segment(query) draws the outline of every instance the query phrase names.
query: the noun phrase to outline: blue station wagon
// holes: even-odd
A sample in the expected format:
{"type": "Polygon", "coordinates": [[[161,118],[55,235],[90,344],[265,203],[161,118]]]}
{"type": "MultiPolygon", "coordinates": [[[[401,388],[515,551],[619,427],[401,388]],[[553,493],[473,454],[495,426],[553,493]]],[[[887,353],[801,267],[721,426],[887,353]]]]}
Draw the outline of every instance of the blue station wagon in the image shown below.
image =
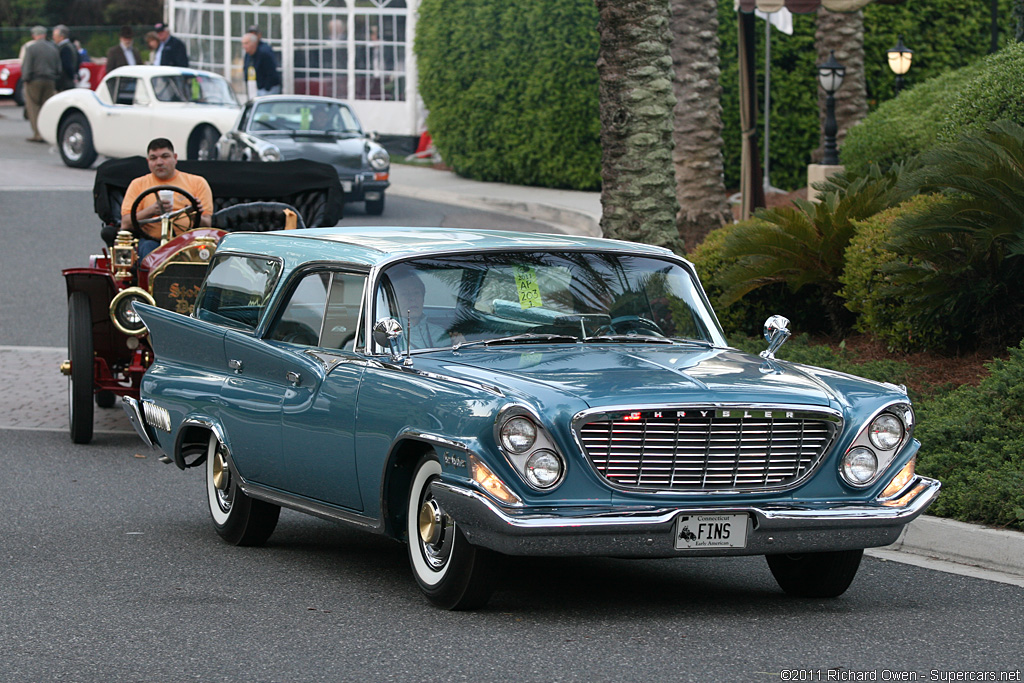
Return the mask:
{"type": "Polygon", "coordinates": [[[142,438],[180,468],[205,467],[207,499],[215,530],[230,544],[258,545],[270,538],[282,505],[406,542],[413,574],[425,597],[444,609],[481,607],[493,591],[502,556],[607,556],[649,558],[763,555],[782,590],[798,596],[833,597],[845,592],[857,572],[864,548],[890,544],[937,496],[940,483],[915,474],[914,414],[905,388],[775,359],[774,353],[789,335],[787,320],[776,315],[765,324],[769,346],[758,358],[729,347],[691,264],[659,247],[598,239],[474,230],[351,227],[227,235],[214,255],[191,316],[136,303],[157,357],[142,379],[140,399],[125,397],[125,408],[142,438]]]}

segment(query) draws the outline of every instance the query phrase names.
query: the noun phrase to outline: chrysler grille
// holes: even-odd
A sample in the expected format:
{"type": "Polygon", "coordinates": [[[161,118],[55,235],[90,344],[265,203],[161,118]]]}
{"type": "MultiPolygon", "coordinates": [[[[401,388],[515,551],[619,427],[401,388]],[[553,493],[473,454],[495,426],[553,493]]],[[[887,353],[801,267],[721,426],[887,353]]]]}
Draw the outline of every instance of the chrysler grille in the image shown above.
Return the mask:
{"type": "Polygon", "coordinates": [[[599,474],[618,487],[632,489],[676,491],[739,491],[769,488],[785,488],[803,479],[818,462],[832,441],[837,420],[828,415],[782,411],[717,410],[704,408],[681,411],[646,411],[600,416],[579,427],[579,435],[587,457],[599,474]]]}

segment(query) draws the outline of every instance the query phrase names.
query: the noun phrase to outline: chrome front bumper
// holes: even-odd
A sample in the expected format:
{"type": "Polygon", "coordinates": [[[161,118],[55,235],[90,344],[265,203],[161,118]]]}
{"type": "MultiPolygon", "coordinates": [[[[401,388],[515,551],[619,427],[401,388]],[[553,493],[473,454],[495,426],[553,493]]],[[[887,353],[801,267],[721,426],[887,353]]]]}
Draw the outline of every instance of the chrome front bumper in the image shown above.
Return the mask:
{"type": "Polygon", "coordinates": [[[942,484],[936,480],[918,476],[907,489],[910,493],[899,507],[874,504],[819,506],[717,506],[628,508],[607,506],[565,509],[555,513],[501,507],[479,492],[439,481],[432,483],[433,496],[454,520],[471,543],[509,555],[655,557],[752,555],[832,551],[884,546],[895,542],[904,526],[921,514],[933,502],[942,484]],[[752,520],[745,548],[678,550],[674,548],[675,520],[680,515],[723,513],[747,513],[752,520]]]}

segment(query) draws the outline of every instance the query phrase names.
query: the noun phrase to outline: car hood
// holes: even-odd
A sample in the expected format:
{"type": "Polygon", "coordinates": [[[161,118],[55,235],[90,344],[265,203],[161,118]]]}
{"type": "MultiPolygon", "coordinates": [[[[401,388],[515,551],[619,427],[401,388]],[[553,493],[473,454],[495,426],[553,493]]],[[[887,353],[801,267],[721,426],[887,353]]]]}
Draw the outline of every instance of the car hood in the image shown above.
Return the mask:
{"type": "MultiPolygon", "coordinates": [[[[834,394],[824,382],[796,366],[783,362],[769,361],[731,349],[709,349],[681,346],[624,346],[573,345],[565,347],[474,348],[461,350],[445,360],[441,354],[432,354],[432,359],[440,360],[437,370],[445,374],[492,384],[512,393],[541,397],[546,394],[567,393],[576,396],[591,407],[706,402],[752,404],[792,404],[827,406],[835,400],[834,394]]],[[[546,400],[557,400],[552,394],[546,400]]]]}
{"type": "Polygon", "coordinates": [[[328,134],[322,135],[277,135],[257,136],[262,140],[274,144],[281,152],[283,159],[306,159],[326,163],[355,172],[362,169],[366,138],[343,138],[328,134]]]}

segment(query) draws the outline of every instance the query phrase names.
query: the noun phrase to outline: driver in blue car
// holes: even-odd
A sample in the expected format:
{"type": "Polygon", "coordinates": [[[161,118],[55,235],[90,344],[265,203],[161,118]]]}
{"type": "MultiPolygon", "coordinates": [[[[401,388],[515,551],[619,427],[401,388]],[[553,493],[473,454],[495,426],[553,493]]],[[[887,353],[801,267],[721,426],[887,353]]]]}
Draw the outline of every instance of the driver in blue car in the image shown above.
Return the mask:
{"type": "MultiPolygon", "coordinates": [[[[149,143],[147,149],[147,160],[150,173],[133,180],[127,189],[121,208],[121,229],[134,232],[130,214],[133,203],[145,191],[157,186],[168,185],[179,188],[190,194],[196,199],[201,216],[199,227],[211,227],[211,213],[214,203],[210,186],[204,177],[179,171],[175,168],[178,158],[171,141],[165,138],[156,138],[149,143]]],[[[174,192],[169,201],[153,193],[143,198],[136,215],[142,233],[136,235],[139,240],[137,249],[140,260],[161,245],[161,225],[159,221],[143,224],[144,220],[154,218],[172,210],[186,208],[190,204],[184,195],[174,192]]],[[[175,223],[173,227],[175,235],[184,229],[175,223]]]]}

